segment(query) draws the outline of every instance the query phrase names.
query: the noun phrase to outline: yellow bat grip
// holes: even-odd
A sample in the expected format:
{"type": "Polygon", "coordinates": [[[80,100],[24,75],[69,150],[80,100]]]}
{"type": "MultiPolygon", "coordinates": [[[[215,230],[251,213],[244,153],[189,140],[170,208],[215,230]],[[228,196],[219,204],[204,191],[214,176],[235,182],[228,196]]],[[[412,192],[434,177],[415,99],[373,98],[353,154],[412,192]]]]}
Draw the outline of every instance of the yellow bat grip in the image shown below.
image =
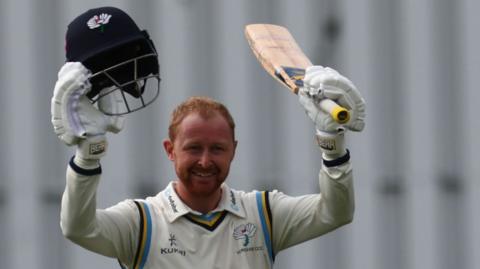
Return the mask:
{"type": "Polygon", "coordinates": [[[335,121],[340,124],[343,124],[348,122],[350,118],[350,114],[348,110],[342,107],[333,101],[329,99],[325,99],[321,101],[320,101],[319,105],[321,109],[325,112],[330,114],[335,121]]]}

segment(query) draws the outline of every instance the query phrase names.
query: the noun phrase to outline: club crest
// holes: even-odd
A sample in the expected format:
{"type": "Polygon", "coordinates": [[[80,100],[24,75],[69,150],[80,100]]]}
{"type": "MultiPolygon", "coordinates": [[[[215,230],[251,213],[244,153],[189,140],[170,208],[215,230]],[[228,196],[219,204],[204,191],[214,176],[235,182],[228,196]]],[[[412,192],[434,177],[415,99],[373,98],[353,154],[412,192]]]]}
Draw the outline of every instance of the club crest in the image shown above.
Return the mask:
{"type": "Polygon", "coordinates": [[[241,225],[239,226],[234,229],[233,236],[236,240],[244,240],[243,245],[243,246],[247,246],[250,242],[250,238],[254,236],[256,232],[256,228],[257,229],[255,225],[251,223],[247,223],[249,224],[241,225]]]}
{"type": "Polygon", "coordinates": [[[109,23],[109,19],[113,16],[105,13],[101,13],[103,14],[93,16],[93,17],[88,20],[87,24],[90,29],[94,29],[100,27],[103,32],[103,26],[109,23]]]}

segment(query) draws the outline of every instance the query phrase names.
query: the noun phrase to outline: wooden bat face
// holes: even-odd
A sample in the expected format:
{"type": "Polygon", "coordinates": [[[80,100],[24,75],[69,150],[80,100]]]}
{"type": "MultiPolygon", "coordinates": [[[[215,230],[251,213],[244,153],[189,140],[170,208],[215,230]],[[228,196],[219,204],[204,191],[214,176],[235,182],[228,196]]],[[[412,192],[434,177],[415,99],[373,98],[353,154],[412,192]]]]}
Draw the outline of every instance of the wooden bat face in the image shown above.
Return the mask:
{"type": "MultiPolygon", "coordinates": [[[[303,87],[303,80],[305,73],[305,68],[313,65],[300,48],[290,33],[285,27],[269,24],[250,24],[245,27],[245,35],[251,49],[261,64],[268,73],[283,85],[290,89],[293,93],[297,94],[300,87],[303,87]]],[[[348,122],[349,118],[349,112],[344,108],[340,106],[333,101],[328,99],[323,99],[319,104],[320,108],[331,115],[334,120],[341,124],[348,122]]]]}
{"type": "Polygon", "coordinates": [[[269,24],[250,24],[245,27],[245,35],[251,48],[255,55],[267,72],[289,89],[295,93],[298,93],[298,87],[303,86],[302,80],[305,73],[305,68],[312,65],[310,61],[303,52],[287,29],[281,26],[269,24]]]}

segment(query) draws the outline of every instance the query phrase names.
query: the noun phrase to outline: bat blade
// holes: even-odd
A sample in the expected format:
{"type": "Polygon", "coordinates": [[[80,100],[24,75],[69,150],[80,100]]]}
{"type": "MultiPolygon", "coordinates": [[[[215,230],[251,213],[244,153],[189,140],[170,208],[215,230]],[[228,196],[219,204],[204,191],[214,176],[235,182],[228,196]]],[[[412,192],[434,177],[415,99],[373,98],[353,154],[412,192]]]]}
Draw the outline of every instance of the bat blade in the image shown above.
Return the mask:
{"type": "MultiPolygon", "coordinates": [[[[306,68],[313,65],[298,45],[293,37],[286,28],[278,25],[268,24],[250,24],[245,26],[245,36],[252,51],[258,60],[267,72],[278,81],[297,95],[299,87],[303,87],[303,80],[306,68]]],[[[332,116],[334,120],[341,124],[348,122],[349,118],[349,111],[329,99],[325,99],[320,102],[320,107],[332,116]]]]}
{"type": "Polygon", "coordinates": [[[290,33],[285,27],[269,24],[250,24],[245,27],[245,35],[251,49],[259,61],[266,71],[285,86],[297,94],[299,86],[297,81],[302,80],[305,72],[304,68],[313,65],[300,48],[290,33]]]}

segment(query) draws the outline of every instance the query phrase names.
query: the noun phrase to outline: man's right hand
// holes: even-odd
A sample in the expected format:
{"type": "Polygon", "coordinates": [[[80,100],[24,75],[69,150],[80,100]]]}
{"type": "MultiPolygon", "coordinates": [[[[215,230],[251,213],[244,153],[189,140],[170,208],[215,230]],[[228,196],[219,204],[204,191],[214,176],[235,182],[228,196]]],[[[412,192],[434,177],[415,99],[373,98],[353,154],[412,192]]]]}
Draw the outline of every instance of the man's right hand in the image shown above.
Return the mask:
{"type": "MultiPolygon", "coordinates": [[[[124,118],[119,116],[109,116],[104,114],[90,102],[86,95],[90,91],[91,87],[89,80],[90,71],[83,66],[80,62],[66,62],[59,72],[51,103],[51,119],[55,132],[60,139],[68,145],[78,145],[77,154],[84,159],[99,159],[104,156],[106,152],[107,142],[105,135],[107,131],[117,133],[122,130],[124,123],[124,118]]],[[[101,98],[98,102],[98,106],[106,111],[115,111],[122,100],[117,100],[115,94],[110,94],[101,98]]]]}

